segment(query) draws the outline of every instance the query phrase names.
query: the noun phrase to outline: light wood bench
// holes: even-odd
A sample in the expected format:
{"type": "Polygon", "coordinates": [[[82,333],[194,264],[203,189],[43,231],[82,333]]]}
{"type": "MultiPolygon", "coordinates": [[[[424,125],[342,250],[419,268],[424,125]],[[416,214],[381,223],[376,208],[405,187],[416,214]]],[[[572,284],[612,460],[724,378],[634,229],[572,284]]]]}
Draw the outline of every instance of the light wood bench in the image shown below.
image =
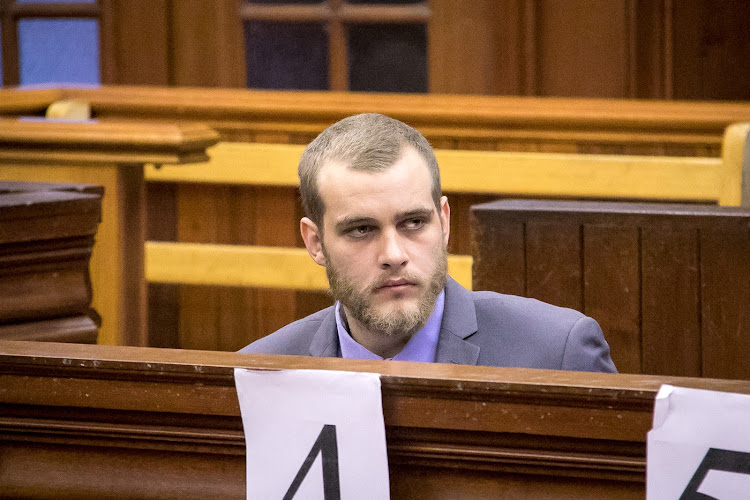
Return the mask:
{"type": "MultiPolygon", "coordinates": [[[[444,193],[471,193],[550,198],[623,199],[680,201],[734,206],[749,203],[747,180],[743,189],[743,177],[750,178],[750,161],[745,157],[750,123],[739,123],[729,126],[725,133],[721,158],[673,157],[490,152],[481,151],[437,150],[444,193]]],[[[325,290],[327,286],[324,270],[312,262],[304,249],[256,246],[225,245],[151,241],[146,243],[146,279],[153,283],[236,286],[299,290],[325,290]]],[[[297,187],[298,183],[296,168],[304,146],[223,142],[209,148],[209,163],[174,166],[147,165],[144,178],[149,182],[194,183],[259,186],[297,187]]],[[[471,256],[453,254],[449,259],[449,270],[452,276],[465,286],[471,289],[471,256]]]]}

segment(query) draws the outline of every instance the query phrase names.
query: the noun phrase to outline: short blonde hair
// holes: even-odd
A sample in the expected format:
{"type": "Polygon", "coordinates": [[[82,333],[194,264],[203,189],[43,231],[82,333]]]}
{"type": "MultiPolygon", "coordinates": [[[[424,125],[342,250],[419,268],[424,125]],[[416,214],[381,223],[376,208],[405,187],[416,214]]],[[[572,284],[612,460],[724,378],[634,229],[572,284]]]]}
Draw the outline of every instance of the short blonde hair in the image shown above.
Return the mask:
{"type": "Polygon", "coordinates": [[[302,203],[306,214],[318,227],[322,231],[322,222],[325,211],[325,206],[319,192],[317,181],[320,170],[326,164],[333,161],[342,162],[354,171],[379,172],[389,168],[401,157],[404,147],[412,146],[424,160],[429,170],[432,182],[431,193],[435,206],[439,210],[442,195],[439,168],[432,147],[423,135],[415,129],[398,120],[377,113],[368,113],[348,117],[330,126],[315,138],[305,149],[299,163],[298,170],[302,203]]]}

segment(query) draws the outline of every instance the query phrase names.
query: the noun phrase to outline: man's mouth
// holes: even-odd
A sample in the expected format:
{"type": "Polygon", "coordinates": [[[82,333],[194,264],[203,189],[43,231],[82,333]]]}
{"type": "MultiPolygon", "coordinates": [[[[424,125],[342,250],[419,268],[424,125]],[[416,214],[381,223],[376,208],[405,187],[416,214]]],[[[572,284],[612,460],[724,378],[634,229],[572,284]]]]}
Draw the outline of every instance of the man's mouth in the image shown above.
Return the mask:
{"type": "Polygon", "coordinates": [[[402,291],[410,288],[416,286],[416,282],[408,279],[402,278],[396,279],[390,279],[383,282],[379,284],[375,287],[375,291],[387,290],[390,291],[402,291]]]}

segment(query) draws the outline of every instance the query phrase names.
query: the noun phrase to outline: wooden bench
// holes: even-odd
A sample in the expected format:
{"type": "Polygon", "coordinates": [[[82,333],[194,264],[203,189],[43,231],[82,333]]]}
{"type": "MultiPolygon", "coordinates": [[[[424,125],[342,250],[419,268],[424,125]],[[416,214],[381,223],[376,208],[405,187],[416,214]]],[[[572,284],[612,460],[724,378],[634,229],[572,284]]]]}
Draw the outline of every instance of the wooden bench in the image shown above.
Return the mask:
{"type": "Polygon", "coordinates": [[[290,369],[329,369],[381,373],[392,498],[526,498],[635,499],[644,497],[646,432],[651,428],[654,396],[662,383],[750,394],[750,382],[672,377],[601,374],[298,357],[241,355],[232,353],[4,341],[0,346],[0,496],[16,498],[245,498],[245,446],[233,377],[234,366],[265,370],[290,369]]]}
{"type": "MultiPolygon", "coordinates": [[[[750,179],[750,160],[745,162],[745,150],[750,124],[734,124],[726,130],[722,158],[649,157],[598,155],[491,152],[436,150],[444,191],[448,194],[489,194],[497,196],[559,197],[578,198],[675,200],[724,205],[741,205],[744,188],[745,202],[750,204],[750,186],[743,187],[743,168],[750,179]]],[[[251,246],[205,245],[190,243],[148,242],[146,249],[146,275],[149,282],[233,286],[249,286],[299,290],[324,290],[328,287],[323,270],[308,259],[305,250],[251,246]]],[[[221,143],[209,149],[210,162],[190,165],[147,167],[145,177],[148,182],[163,182],[283,187],[298,187],[297,165],[304,146],[256,144],[252,143],[221,143]]],[[[449,261],[451,275],[465,286],[471,288],[471,263],[468,256],[450,256],[449,261]]]]}
{"type": "Polygon", "coordinates": [[[750,266],[750,208],[679,204],[581,202],[530,200],[501,200],[473,207],[474,251],[474,284],[482,289],[527,296],[582,311],[598,320],[611,347],[613,360],[621,372],[705,377],[750,379],[750,266]]]}
{"type": "MultiPolygon", "coordinates": [[[[437,150],[436,154],[440,165],[444,191],[449,195],[466,193],[499,196],[560,197],[606,199],[674,200],[739,206],[743,199],[743,169],[750,173],[750,161],[745,160],[749,124],[735,124],[727,128],[722,158],[652,157],[601,155],[490,152],[437,150]]],[[[232,245],[150,241],[146,245],[146,279],[152,283],[263,287],[284,290],[326,290],[327,284],[324,271],[309,259],[304,249],[247,245],[232,245]]],[[[296,168],[303,146],[238,143],[220,143],[209,150],[210,162],[206,164],[148,167],[145,176],[147,181],[195,185],[208,184],[294,188],[297,184],[296,168]]],[[[448,272],[468,289],[472,287],[470,255],[450,255],[448,272]]],[[[453,220],[455,228],[465,225],[467,221],[453,220]]]]}
{"type": "MultiPolygon", "coordinates": [[[[86,103],[99,122],[146,119],[161,123],[206,124],[218,131],[224,142],[215,149],[215,159],[233,161],[246,153],[258,158],[297,156],[299,149],[256,151],[260,143],[272,143],[282,147],[306,143],[333,121],[360,111],[381,111],[418,127],[439,150],[445,168],[469,158],[467,164],[482,166],[501,151],[627,155],[620,167],[634,183],[626,185],[610,184],[601,196],[634,196],[640,199],[660,198],[659,192],[638,192],[645,184],[637,171],[655,174],[647,160],[631,171],[632,155],[665,155],[690,157],[697,176],[690,182],[694,189],[665,182],[665,176],[650,184],[668,198],[716,200],[721,196],[715,173],[725,127],[731,123],[750,120],[750,103],[636,101],[595,99],[563,99],[299,92],[104,86],[96,89],[57,89],[23,90],[0,89],[0,112],[7,115],[38,114],[66,107],[49,105],[73,100],[86,103]],[[704,157],[712,166],[700,166],[704,157]]],[[[262,335],[330,303],[330,299],[318,291],[326,286],[322,270],[306,264],[297,228],[300,211],[291,161],[281,181],[256,171],[258,179],[230,184],[238,169],[225,169],[210,182],[148,181],[148,240],[208,245],[163,246],[150,243],[147,252],[150,307],[159,314],[151,316],[149,344],[214,349],[235,349],[254,339],[247,334],[262,335]],[[289,263],[295,282],[255,273],[258,258],[289,263]],[[281,288],[247,288],[251,284],[281,288]],[[196,283],[178,287],[165,283],[196,283]]],[[[542,157],[517,157],[515,171],[522,173],[515,185],[492,186],[484,172],[471,177],[462,172],[446,180],[452,206],[451,270],[463,283],[470,284],[469,206],[493,199],[495,193],[577,197],[582,185],[596,192],[596,179],[587,175],[569,175],[565,157],[558,157],[552,171],[537,178],[544,181],[557,171],[558,190],[527,180],[525,165],[542,157]]]]}

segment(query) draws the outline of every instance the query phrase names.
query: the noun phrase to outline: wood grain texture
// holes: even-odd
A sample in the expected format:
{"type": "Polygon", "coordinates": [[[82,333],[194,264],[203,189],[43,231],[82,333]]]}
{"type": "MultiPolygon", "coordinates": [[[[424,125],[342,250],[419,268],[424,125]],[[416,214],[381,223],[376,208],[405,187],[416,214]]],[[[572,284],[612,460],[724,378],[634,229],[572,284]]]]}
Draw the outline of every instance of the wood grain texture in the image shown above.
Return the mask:
{"type": "Polygon", "coordinates": [[[582,241],[581,229],[577,223],[563,222],[558,223],[527,221],[526,226],[526,295],[559,306],[582,310],[583,306],[582,274],[583,270],[581,265],[582,241]]]}
{"type": "Polygon", "coordinates": [[[98,317],[94,311],[89,315],[92,299],[92,292],[89,265],[98,224],[101,219],[101,188],[77,184],[64,184],[16,182],[0,182],[0,338],[22,340],[43,340],[96,343],[98,332],[93,318],[98,317]]]}
{"type": "Polygon", "coordinates": [[[642,373],[642,360],[640,318],[640,297],[641,277],[639,273],[640,247],[639,234],[637,227],[611,227],[595,224],[586,224],[583,228],[584,251],[583,256],[584,296],[584,312],[599,322],[611,347],[611,357],[621,373],[642,373]]]}
{"type": "Polygon", "coordinates": [[[661,383],[750,394],[748,382],[670,377],[601,374],[297,357],[260,356],[181,350],[0,342],[0,449],[7,460],[0,474],[0,493],[5,496],[55,497],[66,491],[73,496],[121,498],[204,498],[208,495],[244,497],[244,443],[233,377],[234,366],[265,370],[288,369],[328,369],[380,373],[393,498],[460,498],[496,498],[499,493],[523,497],[530,492],[542,498],[603,498],[635,498],[643,495],[646,433],[651,428],[653,400],[661,383]]]}
{"type": "Polygon", "coordinates": [[[513,50],[518,44],[518,26],[514,24],[512,15],[517,8],[515,1],[502,1],[482,0],[472,2],[470,6],[447,0],[430,0],[431,15],[428,24],[429,90],[433,93],[466,94],[519,94],[518,74],[512,58],[518,54],[513,50]]]}
{"type": "Polygon", "coordinates": [[[750,263],[750,220],[743,224],[738,224],[727,229],[706,227],[702,229],[700,236],[702,301],[701,308],[703,329],[701,346],[703,354],[702,372],[705,377],[717,377],[750,379],[750,367],[747,362],[750,351],[750,263]]]}
{"type": "Polygon", "coordinates": [[[102,74],[102,82],[110,84],[151,85],[174,85],[170,58],[171,32],[170,0],[154,0],[149,3],[149,9],[144,9],[142,3],[137,0],[108,0],[102,4],[103,27],[102,38],[102,62],[109,65],[108,72],[102,74]]]}
{"type": "Polygon", "coordinates": [[[689,376],[702,376],[701,353],[700,285],[699,262],[708,257],[699,253],[698,244],[698,229],[686,228],[665,225],[641,228],[641,265],[642,285],[641,311],[642,369],[644,373],[689,376]]]}
{"type": "Polygon", "coordinates": [[[370,111],[383,113],[415,126],[431,140],[446,138],[492,138],[503,141],[514,140],[556,142],[563,139],[580,144],[586,143],[631,145],[678,144],[719,145],[725,127],[731,123],[750,120],[750,103],[644,101],[617,99],[538,98],[460,95],[432,95],[219,89],[140,87],[132,86],[103,86],[96,89],[67,88],[61,90],[61,98],[80,99],[90,101],[94,115],[100,118],[117,117],[199,121],[207,124],[228,138],[247,133],[270,132],[289,134],[316,134],[337,120],[359,112],[370,111]]]}
{"type": "Polygon", "coordinates": [[[563,1],[557,0],[544,0],[537,3],[538,18],[536,51],[537,55],[536,67],[538,84],[537,95],[593,97],[633,97],[628,81],[633,63],[630,59],[629,40],[636,35],[630,32],[635,27],[628,22],[628,0],[610,0],[597,2],[595,6],[584,0],[563,1]]]}
{"type": "Polygon", "coordinates": [[[171,85],[182,86],[215,87],[246,87],[244,47],[241,20],[239,16],[239,3],[235,0],[215,0],[208,2],[201,0],[181,0],[170,4],[170,43],[168,50],[171,74],[171,85]]]}
{"type": "Polygon", "coordinates": [[[525,261],[526,283],[520,294],[545,299],[550,292],[532,282],[533,273],[553,281],[555,290],[564,288],[572,265],[564,255],[574,255],[568,248],[573,238],[568,234],[582,232],[583,250],[577,263],[583,270],[581,311],[595,318],[601,325],[618,369],[623,372],[747,379],[748,331],[747,302],[750,291],[750,229],[750,211],[743,207],[718,207],[705,205],[524,200],[502,200],[473,207],[475,286],[506,293],[506,276],[520,276],[519,268],[525,261]],[[504,234],[508,227],[527,227],[525,244],[506,238],[493,239],[487,235],[504,234]],[[511,241],[512,248],[520,248],[509,258],[497,258],[508,251],[497,252],[505,240],[511,241]],[[532,247],[539,239],[556,250],[545,253],[532,247]],[[568,233],[561,234],[559,227],[568,227],[568,233]]]}

